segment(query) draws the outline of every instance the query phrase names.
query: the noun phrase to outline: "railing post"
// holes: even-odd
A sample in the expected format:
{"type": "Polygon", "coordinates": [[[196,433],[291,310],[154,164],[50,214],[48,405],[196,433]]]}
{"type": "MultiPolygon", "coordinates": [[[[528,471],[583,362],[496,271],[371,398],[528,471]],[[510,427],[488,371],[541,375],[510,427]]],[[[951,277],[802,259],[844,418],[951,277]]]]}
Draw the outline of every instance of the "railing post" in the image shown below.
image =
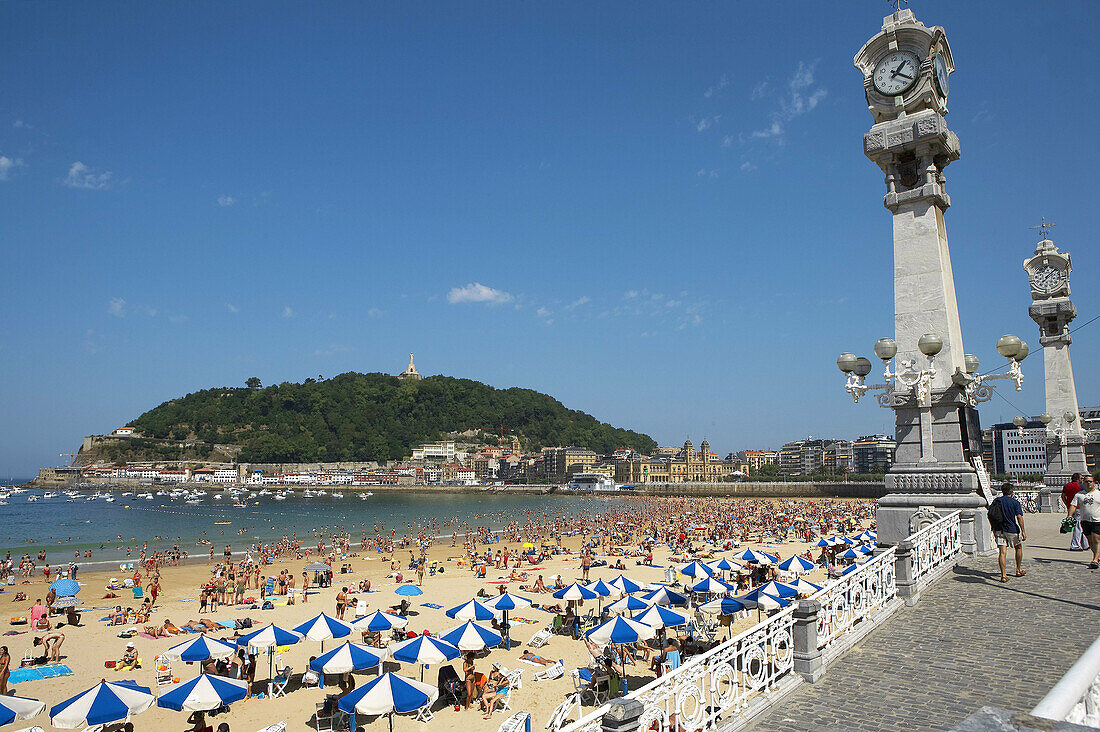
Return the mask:
{"type": "Polygon", "coordinates": [[[900,541],[895,550],[895,574],[898,597],[904,600],[907,606],[912,606],[917,603],[919,596],[916,574],[916,569],[914,565],[914,545],[909,538],[900,541]]]}
{"type": "Polygon", "coordinates": [[[969,556],[976,556],[978,551],[977,546],[977,533],[979,530],[978,515],[978,511],[974,510],[964,510],[960,512],[960,541],[962,553],[969,556]]]}
{"type": "Polygon", "coordinates": [[[802,676],[807,682],[814,683],[825,674],[825,666],[822,651],[819,647],[818,636],[818,621],[822,606],[819,600],[800,600],[793,613],[794,622],[793,633],[794,648],[793,653],[794,671],[802,676]]]}
{"type": "Polygon", "coordinates": [[[1061,496],[1061,491],[1049,486],[1044,486],[1040,489],[1039,498],[1039,513],[1056,513],[1062,511],[1061,496]]]}
{"type": "Polygon", "coordinates": [[[644,705],[640,701],[630,698],[612,700],[609,708],[601,720],[601,732],[637,732],[639,720],[644,710],[644,705]]]}

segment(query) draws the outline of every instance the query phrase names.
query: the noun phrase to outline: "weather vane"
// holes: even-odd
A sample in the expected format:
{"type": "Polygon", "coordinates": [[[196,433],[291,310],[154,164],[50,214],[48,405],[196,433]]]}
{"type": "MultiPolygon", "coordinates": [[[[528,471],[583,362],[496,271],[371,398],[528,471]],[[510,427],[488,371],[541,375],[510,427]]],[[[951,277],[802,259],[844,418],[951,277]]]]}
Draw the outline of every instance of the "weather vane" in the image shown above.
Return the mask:
{"type": "Polygon", "coordinates": [[[1039,225],[1028,227],[1032,229],[1038,229],[1042,240],[1048,239],[1051,228],[1057,225],[1053,222],[1046,222],[1045,217],[1041,217],[1041,224],[1039,225]]]}
{"type": "Polygon", "coordinates": [[[895,9],[895,13],[900,12],[902,7],[908,5],[909,0],[887,0],[889,4],[893,5],[895,9]]]}

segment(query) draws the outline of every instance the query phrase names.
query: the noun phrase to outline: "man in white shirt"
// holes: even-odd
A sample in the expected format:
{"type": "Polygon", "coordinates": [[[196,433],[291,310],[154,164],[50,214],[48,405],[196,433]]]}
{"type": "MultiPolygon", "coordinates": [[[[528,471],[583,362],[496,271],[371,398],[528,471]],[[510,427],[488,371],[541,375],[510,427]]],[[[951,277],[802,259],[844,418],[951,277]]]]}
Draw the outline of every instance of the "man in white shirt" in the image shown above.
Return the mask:
{"type": "Polygon", "coordinates": [[[1071,517],[1078,513],[1082,531],[1088,542],[1089,548],[1092,552],[1092,559],[1088,565],[1090,569],[1100,569],[1100,490],[1097,490],[1095,479],[1092,475],[1085,475],[1082,490],[1075,495],[1069,507],[1069,516],[1071,517]]]}

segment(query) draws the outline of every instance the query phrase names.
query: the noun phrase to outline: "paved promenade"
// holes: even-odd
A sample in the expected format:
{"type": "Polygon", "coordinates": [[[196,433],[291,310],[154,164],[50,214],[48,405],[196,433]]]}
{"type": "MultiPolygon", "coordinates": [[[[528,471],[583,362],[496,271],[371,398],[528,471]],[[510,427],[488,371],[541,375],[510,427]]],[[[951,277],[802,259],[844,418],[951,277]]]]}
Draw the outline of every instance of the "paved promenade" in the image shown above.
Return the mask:
{"type": "MultiPolygon", "coordinates": [[[[1068,552],[1069,537],[1058,533],[1060,514],[1029,514],[1025,516],[1029,539],[1025,546],[1025,578],[1011,577],[1008,584],[1000,583],[996,557],[965,558],[955,570],[924,591],[917,606],[904,608],[834,664],[817,684],[804,684],[749,728],[756,731],[793,730],[828,731],[922,729],[949,730],[984,705],[1020,712],[1029,711],[1069,668],[1100,631],[1100,570],[1089,571],[1082,561],[1088,552],[1068,552]]],[[[1015,570],[1010,558],[1009,575],[1015,570]]]]}

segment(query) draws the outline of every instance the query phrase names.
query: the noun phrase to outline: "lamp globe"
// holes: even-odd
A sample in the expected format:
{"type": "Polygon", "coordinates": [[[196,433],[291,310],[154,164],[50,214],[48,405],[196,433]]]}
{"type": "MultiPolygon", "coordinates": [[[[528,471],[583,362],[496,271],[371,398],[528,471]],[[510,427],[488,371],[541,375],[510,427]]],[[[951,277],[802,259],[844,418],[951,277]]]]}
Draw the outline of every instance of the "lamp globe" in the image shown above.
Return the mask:
{"type": "Polygon", "coordinates": [[[1022,342],[1017,336],[1009,334],[1005,334],[997,341],[996,348],[999,354],[1007,358],[1012,359],[1018,355],[1022,342]]]}
{"type": "Polygon", "coordinates": [[[872,365],[869,359],[860,356],[856,361],[855,369],[854,370],[857,376],[864,377],[870,373],[872,369],[872,365]]]}
{"type": "Polygon", "coordinates": [[[837,360],[837,366],[843,373],[850,373],[855,370],[857,358],[854,354],[847,352],[840,354],[837,360]]]}
{"type": "Polygon", "coordinates": [[[966,373],[973,374],[979,370],[980,362],[978,358],[972,354],[964,354],[964,361],[966,373]]]}
{"type": "Polygon", "coordinates": [[[943,339],[937,334],[929,333],[921,336],[918,342],[918,349],[926,356],[933,357],[941,352],[943,345],[943,339]]]}
{"type": "Polygon", "coordinates": [[[874,344],[874,353],[880,359],[885,362],[894,358],[898,349],[897,344],[892,338],[881,338],[874,344]]]}

